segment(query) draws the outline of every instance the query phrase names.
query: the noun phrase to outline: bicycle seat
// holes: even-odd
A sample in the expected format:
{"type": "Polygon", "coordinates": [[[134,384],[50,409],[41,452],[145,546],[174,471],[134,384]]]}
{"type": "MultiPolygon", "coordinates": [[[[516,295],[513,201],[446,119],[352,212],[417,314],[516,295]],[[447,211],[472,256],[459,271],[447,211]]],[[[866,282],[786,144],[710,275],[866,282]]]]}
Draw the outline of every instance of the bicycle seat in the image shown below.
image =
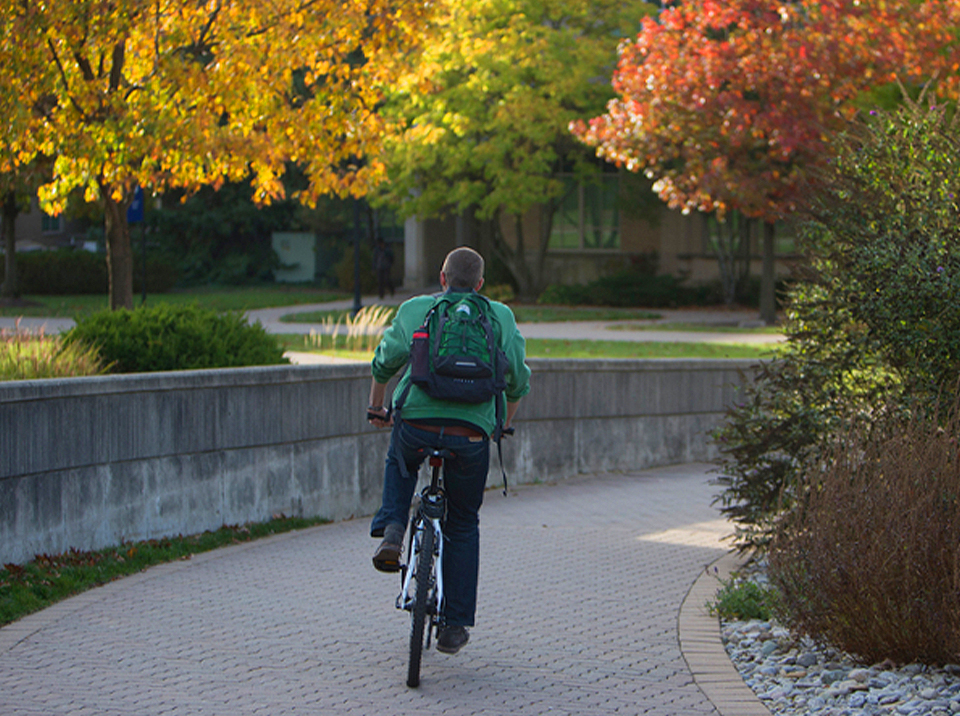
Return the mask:
{"type": "Polygon", "coordinates": [[[456,454],[452,451],[446,448],[430,447],[423,447],[418,449],[419,453],[431,458],[444,459],[452,459],[456,457],[456,454]]]}

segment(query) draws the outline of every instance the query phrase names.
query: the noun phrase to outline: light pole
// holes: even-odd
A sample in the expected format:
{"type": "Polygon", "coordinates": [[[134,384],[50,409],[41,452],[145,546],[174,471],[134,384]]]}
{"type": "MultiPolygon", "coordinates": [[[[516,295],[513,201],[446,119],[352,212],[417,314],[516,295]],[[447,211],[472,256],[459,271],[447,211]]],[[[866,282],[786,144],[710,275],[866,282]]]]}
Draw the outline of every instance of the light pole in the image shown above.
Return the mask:
{"type": "Polygon", "coordinates": [[[354,198],[354,293],[353,315],[356,316],[362,308],[361,301],[360,251],[360,238],[361,234],[360,219],[360,208],[359,199],[354,198]]]}

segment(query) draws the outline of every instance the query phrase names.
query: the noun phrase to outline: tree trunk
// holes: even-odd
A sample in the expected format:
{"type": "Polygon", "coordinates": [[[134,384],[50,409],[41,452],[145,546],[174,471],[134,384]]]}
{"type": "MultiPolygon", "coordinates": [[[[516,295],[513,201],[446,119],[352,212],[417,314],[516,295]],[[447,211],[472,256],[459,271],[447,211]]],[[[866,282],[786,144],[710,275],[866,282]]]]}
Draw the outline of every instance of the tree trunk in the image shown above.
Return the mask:
{"type": "Polygon", "coordinates": [[[501,217],[499,213],[488,219],[478,220],[478,231],[484,242],[500,260],[510,273],[516,284],[519,296],[526,299],[536,295],[535,279],[526,260],[524,248],[524,239],[519,218],[515,219],[518,233],[516,247],[510,246],[504,239],[500,224],[501,217]]]}
{"type": "Polygon", "coordinates": [[[730,216],[725,217],[724,221],[718,221],[715,216],[707,219],[707,231],[710,231],[709,222],[715,222],[717,232],[715,237],[711,236],[709,238],[718,262],[724,304],[728,306],[734,304],[739,277],[738,247],[739,249],[738,233],[735,229],[730,216]]]}
{"type": "Polygon", "coordinates": [[[17,272],[15,223],[19,210],[16,192],[12,190],[3,195],[2,208],[2,224],[0,224],[4,238],[5,254],[4,266],[5,270],[4,282],[0,288],[0,296],[6,299],[16,299],[20,297],[20,292],[17,272]]]}
{"type": "Polygon", "coordinates": [[[119,202],[112,198],[109,187],[102,187],[101,191],[104,201],[109,294],[110,310],[126,309],[133,310],[133,259],[129,227],[126,213],[129,200],[119,202]]]}
{"type": "Polygon", "coordinates": [[[761,281],[760,304],[760,318],[768,325],[773,325],[776,321],[775,270],[775,224],[766,221],[764,225],[763,248],[763,259],[761,281]]]}
{"type": "Polygon", "coordinates": [[[751,250],[751,234],[754,221],[750,219],[740,212],[735,212],[738,220],[739,240],[738,252],[740,259],[740,265],[738,269],[738,285],[741,297],[748,297],[750,290],[750,280],[752,253],[751,250]]]}

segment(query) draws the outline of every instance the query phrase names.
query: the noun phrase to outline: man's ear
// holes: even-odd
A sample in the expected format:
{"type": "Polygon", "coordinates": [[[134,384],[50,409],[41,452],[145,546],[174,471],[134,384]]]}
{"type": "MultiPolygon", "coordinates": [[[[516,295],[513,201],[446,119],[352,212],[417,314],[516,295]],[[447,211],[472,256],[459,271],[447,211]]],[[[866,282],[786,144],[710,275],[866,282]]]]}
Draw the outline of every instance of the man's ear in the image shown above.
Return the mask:
{"type": "Polygon", "coordinates": [[[479,292],[484,284],[484,279],[485,278],[481,277],[475,289],[476,292],[479,292]]]}
{"type": "Polygon", "coordinates": [[[444,272],[441,269],[440,276],[440,282],[441,286],[445,291],[447,288],[447,280],[444,272]]]}

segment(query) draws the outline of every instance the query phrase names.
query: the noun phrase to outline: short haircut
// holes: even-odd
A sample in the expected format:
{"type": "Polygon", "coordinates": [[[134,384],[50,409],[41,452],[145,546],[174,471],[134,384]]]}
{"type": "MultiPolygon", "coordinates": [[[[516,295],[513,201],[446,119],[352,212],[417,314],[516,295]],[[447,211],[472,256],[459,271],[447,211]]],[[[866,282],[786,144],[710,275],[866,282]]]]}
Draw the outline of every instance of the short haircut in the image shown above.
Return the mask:
{"type": "Polygon", "coordinates": [[[474,290],[483,277],[484,269],[484,259],[479,253],[469,247],[460,247],[450,252],[444,260],[442,270],[446,277],[447,285],[451,288],[474,290]]]}

